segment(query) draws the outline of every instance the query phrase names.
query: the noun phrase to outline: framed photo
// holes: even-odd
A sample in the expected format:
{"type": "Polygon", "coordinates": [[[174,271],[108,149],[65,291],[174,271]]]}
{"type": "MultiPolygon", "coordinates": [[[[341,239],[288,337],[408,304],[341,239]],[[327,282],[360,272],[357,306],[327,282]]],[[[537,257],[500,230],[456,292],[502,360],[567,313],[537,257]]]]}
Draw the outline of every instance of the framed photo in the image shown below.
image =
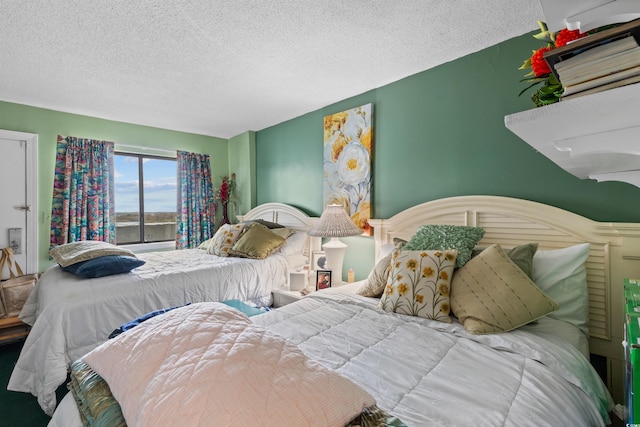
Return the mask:
{"type": "Polygon", "coordinates": [[[331,279],[332,271],[330,270],[317,270],[316,273],[316,291],[323,289],[325,289],[331,287],[331,279]]]}
{"type": "Polygon", "coordinates": [[[326,259],[325,252],[323,251],[317,251],[312,253],[311,268],[313,270],[325,270],[326,268],[326,259]]]}

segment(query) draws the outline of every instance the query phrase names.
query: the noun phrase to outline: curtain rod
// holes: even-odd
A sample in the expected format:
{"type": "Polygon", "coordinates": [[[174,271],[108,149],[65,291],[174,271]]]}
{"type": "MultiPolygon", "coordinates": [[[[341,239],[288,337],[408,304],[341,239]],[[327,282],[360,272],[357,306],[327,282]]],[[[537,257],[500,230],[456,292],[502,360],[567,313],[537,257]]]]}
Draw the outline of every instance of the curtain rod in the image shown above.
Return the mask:
{"type": "Polygon", "coordinates": [[[120,151],[125,150],[123,151],[131,150],[135,152],[139,152],[141,151],[145,152],[162,153],[168,154],[173,157],[177,157],[177,150],[168,150],[159,148],[122,144],[116,143],[115,146],[116,151],[120,151]]]}

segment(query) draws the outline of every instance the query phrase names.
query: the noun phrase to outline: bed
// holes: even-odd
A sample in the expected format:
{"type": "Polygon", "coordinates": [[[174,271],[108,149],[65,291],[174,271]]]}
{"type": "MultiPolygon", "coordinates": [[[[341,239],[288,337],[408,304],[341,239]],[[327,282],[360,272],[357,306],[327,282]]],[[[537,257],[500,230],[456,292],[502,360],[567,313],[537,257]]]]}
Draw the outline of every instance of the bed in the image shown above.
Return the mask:
{"type": "MultiPolygon", "coordinates": [[[[566,269],[567,263],[545,264],[562,254],[580,252],[582,260],[572,273],[580,271],[583,296],[580,310],[587,313],[587,320],[577,321],[560,308],[503,333],[471,333],[462,317],[443,321],[382,310],[379,305],[385,296],[374,298],[358,295],[368,281],[317,292],[292,304],[250,318],[250,324],[266,335],[280,337],[314,363],[347,378],[374,399],[376,405],[401,423],[384,425],[426,426],[431,425],[569,425],[600,426],[610,424],[609,415],[615,401],[622,401],[622,278],[640,276],[640,224],[598,223],[560,209],[525,200],[490,196],[464,196],[433,201],[407,209],[388,219],[373,221],[377,265],[384,259],[383,253],[401,239],[411,242],[422,226],[430,224],[481,228],[485,231],[477,244],[480,253],[467,262],[468,266],[482,264],[489,254],[503,253],[495,247],[514,248],[535,242],[538,246],[533,259],[533,275],[566,269]],[[605,383],[587,359],[590,355],[605,359],[605,383]]],[[[161,314],[129,336],[112,340],[83,358],[90,361],[109,384],[125,412],[136,411],[125,386],[106,368],[101,356],[110,355],[112,347],[123,347],[117,358],[133,353],[127,345],[144,346],[156,340],[144,335],[150,331],[168,331],[161,314]]],[[[53,416],[51,426],[81,426],[77,406],[69,393],[53,416]]],[[[213,316],[222,311],[213,302],[213,306],[176,309],[170,320],[179,325],[188,319],[189,310],[207,310],[213,316]]],[[[575,289],[549,290],[565,307],[564,296],[574,296],[575,289]]],[[[260,400],[252,399],[245,407],[260,406],[262,421],[269,419],[269,408],[260,405],[260,400]]],[[[291,406],[307,401],[309,396],[301,392],[291,406]]],[[[254,390],[255,378],[246,378],[245,390],[254,390]]],[[[191,361],[196,353],[182,353],[178,360],[191,361]]],[[[166,373],[162,367],[150,377],[162,379],[166,373]]],[[[209,391],[211,398],[225,393],[224,382],[222,390],[209,391]]],[[[215,382],[216,377],[203,375],[207,383],[215,382]]],[[[466,266],[461,266],[452,276],[461,275],[466,266]]],[[[279,394],[277,384],[271,384],[274,394],[279,394]]],[[[202,354],[211,350],[205,342],[202,354]]],[[[184,368],[189,363],[170,363],[184,368]]],[[[190,390],[193,383],[186,383],[184,390],[190,390]]],[[[278,372],[277,364],[268,371],[278,372]]],[[[184,402],[167,398],[169,403],[184,402]]]]}
{"type": "Polygon", "coordinates": [[[56,404],[55,389],[66,381],[68,364],[103,342],[114,329],[132,319],[154,310],[181,305],[190,302],[231,300],[236,299],[257,307],[270,306],[272,298],[271,289],[288,285],[289,272],[307,262],[312,240],[305,234],[315,220],[294,207],[277,203],[269,203],[257,207],[239,218],[243,222],[259,222],[270,225],[278,224],[295,233],[288,237],[283,248],[263,259],[253,259],[230,256],[217,256],[205,249],[141,253],[136,256],[146,263],[128,273],[90,279],[77,277],[65,271],[57,264],[44,272],[20,314],[20,318],[32,327],[10,378],[8,390],[34,393],[44,411],[51,415],[56,404]]]}

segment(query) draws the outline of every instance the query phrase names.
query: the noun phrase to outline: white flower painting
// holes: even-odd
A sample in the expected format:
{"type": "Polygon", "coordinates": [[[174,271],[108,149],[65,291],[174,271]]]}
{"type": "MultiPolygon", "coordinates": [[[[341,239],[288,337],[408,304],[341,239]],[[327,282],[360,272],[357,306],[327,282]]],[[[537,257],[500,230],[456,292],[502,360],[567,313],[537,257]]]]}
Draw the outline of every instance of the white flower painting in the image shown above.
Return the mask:
{"type": "Polygon", "coordinates": [[[364,234],[371,235],[371,229],[369,222],[371,215],[371,169],[373,134],[373,104],[368,104],[324,117],[324,173],[323,184],[324,206],[331,204],[338,204],[343,205],[355,223],[362,229],[364,234]]]}

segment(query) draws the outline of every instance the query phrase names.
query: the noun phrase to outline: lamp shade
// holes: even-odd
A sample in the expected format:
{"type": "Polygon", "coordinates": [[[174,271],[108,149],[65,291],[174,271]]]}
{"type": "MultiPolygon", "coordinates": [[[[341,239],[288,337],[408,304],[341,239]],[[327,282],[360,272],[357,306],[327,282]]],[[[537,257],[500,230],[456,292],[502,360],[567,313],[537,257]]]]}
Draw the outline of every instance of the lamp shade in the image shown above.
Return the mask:
{"type": "Polygon", "coordinates": [[[353,221],[348,215],[342,205],[336,204],[331,204],[326,207],[318,221],[306,234],[317,237],[343,237],[359,235],[363,232],[353,221]]]}

